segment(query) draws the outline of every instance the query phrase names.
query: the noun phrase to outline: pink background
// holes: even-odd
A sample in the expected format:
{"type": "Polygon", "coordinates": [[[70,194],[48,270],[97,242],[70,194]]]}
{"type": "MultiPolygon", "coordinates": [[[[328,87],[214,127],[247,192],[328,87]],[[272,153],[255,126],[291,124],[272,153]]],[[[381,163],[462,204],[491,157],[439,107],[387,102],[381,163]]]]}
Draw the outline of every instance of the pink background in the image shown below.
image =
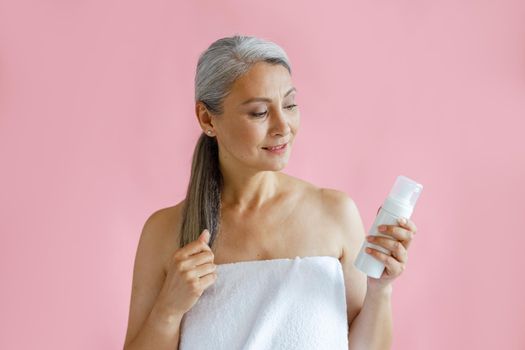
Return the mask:
{"type": "Polygon", "coordinates": [[[412,218],[418,227],[407,270],[393,285],[394,349],[525,349],[525,308],[523,204],[525,168],[525,147],[523,137],[525,110],[525,4],[522,0],[464,1],[326,1],[316,4],[299,1],[219,1],[42,1],[16,0],[0,2],[0,156],[1,162],[0,349],[121,349],[127,324],[134,255],[143,223],[153,211],[179,202],[185,194],[192,152],[200,131],[193,112],[193,79],[198,55],[216,39],[236,33],[271,39],[283,47],[290,56],[301,114],[301,127],[286,172],[321,186],[344,190],[358,203],[367,230],[396,176],[402,174],[421,182],[425,188],[412,218]]]}

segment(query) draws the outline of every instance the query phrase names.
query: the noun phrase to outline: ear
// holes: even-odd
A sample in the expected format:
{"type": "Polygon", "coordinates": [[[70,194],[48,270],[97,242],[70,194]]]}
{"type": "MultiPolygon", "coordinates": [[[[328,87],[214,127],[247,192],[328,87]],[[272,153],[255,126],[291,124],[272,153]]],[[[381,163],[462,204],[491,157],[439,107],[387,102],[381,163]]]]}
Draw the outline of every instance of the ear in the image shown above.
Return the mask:
{"type": "Polygon", "coordinates": [[[206,106],[203,102],[199,101],[196,103],[195,110],[196,116],[201,128],[204,132],[211,130],[214,132],[214,127],[212,121],[212,116],[213,116],[208,110],[206,106]]]}

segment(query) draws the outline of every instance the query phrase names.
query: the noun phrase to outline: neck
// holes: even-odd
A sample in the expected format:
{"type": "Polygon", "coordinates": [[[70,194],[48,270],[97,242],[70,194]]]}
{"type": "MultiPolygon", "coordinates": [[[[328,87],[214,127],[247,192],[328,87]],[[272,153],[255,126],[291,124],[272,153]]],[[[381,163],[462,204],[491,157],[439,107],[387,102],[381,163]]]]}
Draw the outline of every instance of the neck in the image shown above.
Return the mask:
{"type": "Polygon", "coordinates": [[[221,169],[223,177],[223,187],[221,193],[222,207],[235,210],[239,212],[243,212],[247,210],[255,210],[262,207],[272,199],[277,193],[277,188],[279,180],[279,176],[277,172],[271,171],[241,171],[237,170],[233,171],[228,171],[228,169],[221,169]]]}

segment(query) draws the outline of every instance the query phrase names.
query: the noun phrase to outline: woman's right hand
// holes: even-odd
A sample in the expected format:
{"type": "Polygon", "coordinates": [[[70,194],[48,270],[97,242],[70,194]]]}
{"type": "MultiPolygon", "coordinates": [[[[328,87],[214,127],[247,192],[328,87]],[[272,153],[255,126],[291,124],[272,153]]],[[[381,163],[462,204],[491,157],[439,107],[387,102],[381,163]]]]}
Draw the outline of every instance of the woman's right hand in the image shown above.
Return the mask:
{"type": "Polygon", "coordinates": [[[182,315],[192,308],[207,287],[215,283],[217,276],[215,270],[217,266],[213,263],[214,255],[208,244],[210,237],[209,231],[206,228],[195,241],[189,243],[183,247],[176,250],[172,256],[165,280],[157,301],[158,306],[170,315],[182,315]]]}

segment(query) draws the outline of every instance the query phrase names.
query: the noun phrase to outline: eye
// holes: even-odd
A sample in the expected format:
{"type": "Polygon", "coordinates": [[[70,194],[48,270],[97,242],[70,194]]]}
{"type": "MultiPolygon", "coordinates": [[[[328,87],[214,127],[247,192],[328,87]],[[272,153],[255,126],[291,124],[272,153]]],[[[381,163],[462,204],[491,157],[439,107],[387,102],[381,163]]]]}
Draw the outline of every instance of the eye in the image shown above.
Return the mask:
{"type": "Polygon", "coordinates": [[[266,110],[265,112],[257,113],[251,113],[251,115],[255,117],[259,117],[259,118],[263,116],[268,112],[266,110]]]}
{"type": "MultiPolygon", "coordinates": [[[[249,114],[255,117],[260,118],[266,115],[267,111],[259,113],[251,113],[249,114]]],[[[292,104],[292,105],[287,106],[284,108],[291,110],[292,110],[298,106],[296,104],[292,104]]]]}

